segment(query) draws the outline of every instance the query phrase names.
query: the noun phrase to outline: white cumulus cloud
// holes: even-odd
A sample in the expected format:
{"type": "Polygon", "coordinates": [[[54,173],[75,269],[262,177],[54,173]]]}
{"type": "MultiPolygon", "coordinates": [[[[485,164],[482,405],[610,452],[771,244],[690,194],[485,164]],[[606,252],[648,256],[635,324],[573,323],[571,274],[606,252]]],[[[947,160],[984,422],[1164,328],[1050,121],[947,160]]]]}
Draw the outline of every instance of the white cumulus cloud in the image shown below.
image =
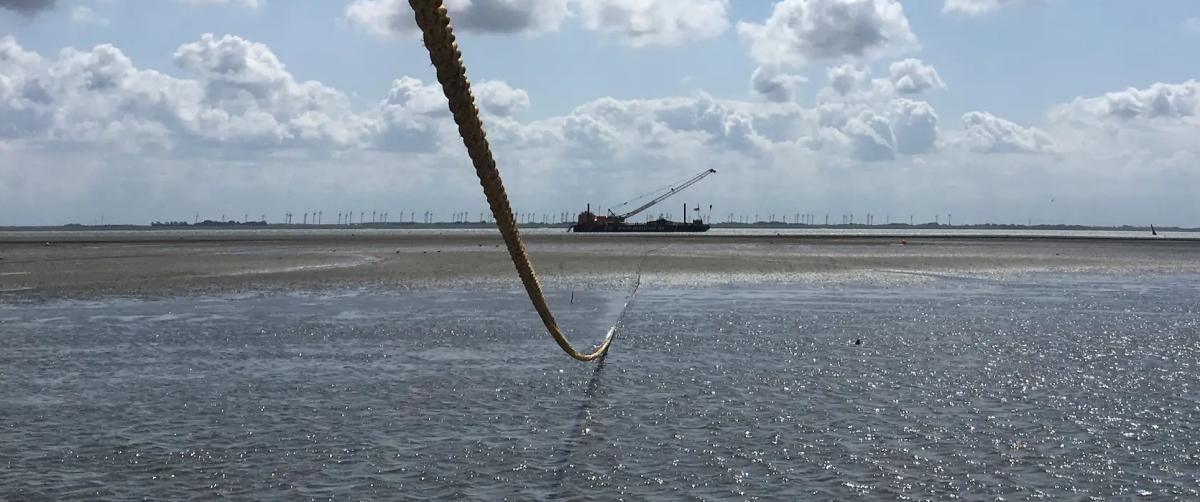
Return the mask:
{"type": "MultiPolygon", "coordinates": [[[[464,32],[489,33],[530,33],[556,31],[568,14],[568,0],[447,0],[445,4],[456,30],[464,32]]],[[[384,36],[413,34],[417,32],[414,16],[408,3],[402,0],[355,0],[346,7],[344,14],[348,21],[375,35],[384,36]]]]}
{"type": "Polygon", "coordinates": [[[871,83],[870,71],[864,67],[857,65],[847,63],[840,65],[828,68],[826,74],[830,87],[839,94],[846,95],[865,88],[871,83]]]}
{"type": "Polygon", "coordinates": [[[443,139],[446,135],[440,128],[448,126],[449,113],[444,96],[437,84],[426,84],[420,80],[409,77],[403,77],[393,81],[391,88],[385,98],[379,103],[377,120],[371,121],[375,135],[374,146],[387,151],[428,152],[436,151],[443,143],[443,139]]]}
{"type": "MultiPolygon", "coordinates": [[[[225,155],[237,157],[291,149],[322,149],[326,151],[371,148],[393,151],[435,152],[453,131],[444,97],[439,86],[408,77],[396,79],[387,95],[376,108],[354,111],[346,94],[319,82],[297,80],[268,46],[235,36],[205,34],[197,41],[184,44],[174,52],[173,62],[187,77],[178,79],[155,71],[139,69],[119,48],[103,44],[87,51],[66,49],[52,62],[22,48],[11,35],[0,40],[0,137],[109,146],[125,151],[173,151],[181,155],[218,149],[225,155]]],[[[529,106],[528,94],[501,81],[482,81],[476,85],[479,106],[493,116],[505,116],[529,106]]]]}
{"type": "Polygon", "coordinates": [[[37,54],[21,47],[12,36],[0,37],[0,137],[23,137],[44,130],[52,119],[53,101],[40,77],[44,74],[45,68],[41,57],[37,54]]]}
{"type": "Polygon", "coordinates": [[[783,0],[776,4],[770,17],[762,24],[744,22],[738,23],[738,33],[749,46],[750,55],[758,64],[780,67],[801,66],[813,61],[847,59],[872,59],[889,53],[900,52],[916,46],[917,40],[899,2],[892,0],[783,0]]]}
{"type": "Polygon", "coordinates": [[[674,45],[713,37],[721,34],[729,27],[728,14],[728,0],[691,0],[684,2],[673,0],[577,0],[578,11],[585,27],[631,47],[639,47],[651,45],[674,45]]]}
{"type": "Polygon", "coordinates": [[[1046,133],[1035,127],[1024,127],[986,112],[970,112],[963,115],[962,120],[965,127],[959,140],[962,146],[972,151],[983,153],[1035,153],[1052,151],[1055,142],[1046,133]]]}
{"type": "Polygon", "coordinates": [[[938,126],[938,117],[932,106],[924,102],[900,98],[891,102],[892,126],[896,139],[895,148],[898,153],[907,154],[924,154],[932,151],[935,147],[940,134],[938,126]]]}
{"type": "Polygon", "coordinates": [[[193,82],[203,90],[198,102],[181,109],[186,124],[192,126],[192,131],[228,141],[238,139],[270,145],[283,145],[300,142],[326,141],[338,145],[358,144],[367,129],[362,119],[350,110],[347,97],[341,92],[315,81],[298,82],[266,45],[229,35],[219,37],[206,33],[198,41],[182,45],[174,54],[174,63],[198,79],[193,82]]]}
{"type": "Polygon", "coordinates": [[[751,89],[756,93],[773,102],[786,102],[794,100],[795,88],[808,81],[805,77],[798,75],[785,73],[765,67],[758,67],[752,74],[750,79],[751,89]]]}
{"type": "Polygon", "coordinates": [[[942,13],[967,16],[979,16],[991,13],[1005,7],[1025,3],[1031,3],[1042,0],[945,0],[943,6],[942,13]]]}
{"type": "Polygon", "coordinates": [[[473,86],[473,91],[482,110],[498,116],[508,116],[530,107],[530,99],[526,91],[514,88],[502,81],[483,81],[473,86]]]}
{"type": "Polygon", "coordinates": [[[819,104],[842,102],[871,103],[884,103],[895,97],[896,90],[889,79],[877,78],[872,78],[870,69],[862,65],[849,63],[839,65],[827,68],[826,75],[829,85],[818,92],[817,100],[819,104]]]}
{"type": "Polygon", "coordinates": [[[1057,137],[1069,138],[1068,146],[1076,150],[1090,152],[1102,152],[1114,156],[1126,156],[1135,152],[1152,159],[1176,158],[1182,155],[1200,155],[1200,142],[1195,141],[1200,135],[1200,81],[1189,80],[1179,83],[1155,83],[1144,88],[1129,88],[1092,97],[1079,97],[1069,102],[1052,107],[1049,113],[1050,123],[1057,137]]]}
{"type": "Polygon", "coordinates": [[[1129,88],[1122,91],[1110,92],[1098,97],[1088,98],[1078,98],[1067,105],[1057,108],[1054,113],[1060,115],[1071,115],[1077,118],[1087,116],[1103,119],[1175,119],[1200,116],[1200,82],[1192,79],[1178,84],[1155,83],[1145,89],[1129,88]]]}
{"type": "Polygon", "coordinates": [[[71,12],[71,20],[73,23],[87,25],[85,24],[102,25],[108,25],[110,21],[107,19],[100,16],[92,9],[86,6],[81,5],[75,7],[71,12]]]}
{"type": "Polygon", "coordinates": [[[889,120],[885,117],[871,110],[865,110],[847,120],[841,131],[850,142],[850,146],[856,158],[867,161],[874,161],[889,160],[894,159],[896,139],[889,120]]]}
{"type": "Polygon", "coordinates": [[[933,152],[940,138],[937,114],[929,103],[901,98],[886,101],[862,102],[853,101],[824,103],[817,108],[819,129],[814,138],[813,147],[820,149],[830,149],[834,154],[841,150],[852,158],[862,161],[882,161],[895,159],[899,155],[919,155],[933,152]]]}
{"type": "Polygon", "coordinates": [[[611,158],[618,150],[620,140],[614,127],[609,123],[597,117],[582,113],[574,113],[564,118],[562,122],[562,131],[563,137],[571,146],[587,156],[595,158],[611,158]]]}
{"type": "Polygon", "coordinates": [[[933,66],[926,64],[918,59],[911,58],[892,63],[889,68],[890,79],[896,91],[901,94],[917,94],[932,89],[945,90],[946,86],[933,66]]]}

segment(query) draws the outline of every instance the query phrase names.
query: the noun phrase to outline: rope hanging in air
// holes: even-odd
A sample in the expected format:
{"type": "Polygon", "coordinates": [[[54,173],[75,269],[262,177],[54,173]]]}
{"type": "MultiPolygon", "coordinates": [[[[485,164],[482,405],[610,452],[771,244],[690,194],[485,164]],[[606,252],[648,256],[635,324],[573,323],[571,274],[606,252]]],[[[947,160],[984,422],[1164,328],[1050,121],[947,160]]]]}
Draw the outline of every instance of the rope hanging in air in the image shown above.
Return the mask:
{"type": "MultiPolygon", "coordinates": [[[[515,222],[511,207],[490,149],[466,73],[447,12],[441,0],[409,0],[439,81],[449,102],[449,108],[474,166],[493,215],[526,291],[545,326],[559,346],[570,356],[580,361],[590,361],[604,356],[611,345],[616,326],[609,329],[601,345],[590,353],[579,352],[570,343],[558,325],[543,294],[515,222]]],[[[634,294],[640,282],[635,283],[634,294]]]]}

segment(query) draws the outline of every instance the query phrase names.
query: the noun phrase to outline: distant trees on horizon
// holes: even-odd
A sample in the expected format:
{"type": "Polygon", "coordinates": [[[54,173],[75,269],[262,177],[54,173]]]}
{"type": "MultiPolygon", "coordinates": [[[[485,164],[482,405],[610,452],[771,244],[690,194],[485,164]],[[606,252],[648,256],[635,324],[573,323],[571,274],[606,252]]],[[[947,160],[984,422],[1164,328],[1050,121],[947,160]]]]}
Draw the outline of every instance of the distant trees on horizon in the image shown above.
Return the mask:
{"type": "Polygon", "coordinates": [[[156,227],[176,227],[199,226],[263,226],[267,225],[267,221],[255,221],[239,222],[235,220],[223,221],[205,220],[193,224],[185,221],[165,221],[167,222],[155,221],[151,222],[149,226],[156,227]]]}

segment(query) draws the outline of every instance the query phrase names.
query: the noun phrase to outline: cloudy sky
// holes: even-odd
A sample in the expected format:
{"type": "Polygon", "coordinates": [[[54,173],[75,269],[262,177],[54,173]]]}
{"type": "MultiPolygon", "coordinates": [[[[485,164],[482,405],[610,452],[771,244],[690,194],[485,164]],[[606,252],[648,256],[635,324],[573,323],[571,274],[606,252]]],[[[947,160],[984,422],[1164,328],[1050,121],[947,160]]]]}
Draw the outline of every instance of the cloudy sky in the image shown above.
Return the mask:
{"type": "MultiPolygon", "coordinates": [[[[1200,225],[1200,4],[1192,0],[1120,1],[1062,0],[447,0],[497,159],[518,211],[556,214],[580,209],[587,202],[606,207],[710,167],[720,172],[676,201],[714,205],[714,220],[733,213],[832,215],[927,221],[952,212],[955,222],[1200,225]]],[[[441,219],[458,210],[477,214],[487,207],[451,122],[406,4],[403,0],[0,0],[0,225],[119,222],[265,215],[277,222],[284,212],[324,211],[326,221],[339,211],[437,212],[441,219]]]]}

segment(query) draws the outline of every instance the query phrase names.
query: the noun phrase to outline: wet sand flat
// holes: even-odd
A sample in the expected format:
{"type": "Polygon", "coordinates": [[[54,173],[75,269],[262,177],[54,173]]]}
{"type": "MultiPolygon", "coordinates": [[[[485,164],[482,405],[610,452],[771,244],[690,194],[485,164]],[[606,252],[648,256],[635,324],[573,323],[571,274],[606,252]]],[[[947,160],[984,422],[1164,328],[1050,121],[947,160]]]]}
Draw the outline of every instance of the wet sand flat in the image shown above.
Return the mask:
{"type": "Polygon", "coordinates": [[[870,237],[528,234],[528,243],[556,316],[578,347],[593,347],[613,324],[621,326],[611,352],[600,363],[580,364],[558,351],[520,288],[499,236],[490,232],[298,232],[256,233],[62,233],[51,241],[0,235],[0,379],[0,445],[0,500],[216,498],[255,499],[405,498],[541,500],[607,496],[642,500],[760,498],[785,500],[918,499],[1196,499],[1200,373],[1200,241],[953,237],[870,237]],[[630,284],[640,268],[643,286],[629,304],[630,284]]]}
{"type": "MultiPolygon", "coordinates": [[[[514,268],[497,232],[479,231],[361,233],[330,231],[261,234],[228,232],[219,234],[142,232],[80,235],[64,232],[50,236],[12,234],[0,239],[0,300],[111,295],[144,295],[375,286],[400,288],[516,286],[514,268]]],[[[951,237],[656,235],[590,235],[535,233],[526,236],[526,243],[542,281],[551,287],[618,285],[640,271],[650,284],[681,286],[742,282],[781,282],[830,278],[896,276],[945,273],[998,274],[1044,271],[1145,271],[1161,273],[1200,272],[1200,241],[1175,240],[951,237]]]]}
{"type": "MultiPolygon", "coordinates": [[[[1200,274],[1039,273],[996,279],[955,271],[870,272],[887,281],[910,276],[924,282],[881,286],[837,279],[859,272],[822,272],[832,283],[744,283],[688,289],[662,285],[687,273],[660,273],[624,311],[625,290],[548,290],[553,309],[575,343],[590,348],[615,321],[622,325],[611,353],[597,364],[573,362],[554,346],[519,288],[341,289],[310,291],[12,302],[0,302],[0,404],[5,426],[0,428],[0,500],[233,498],[238,499],[591,499],[942,500],[1100,499],[1197,500],[1200,408],[1200,274]]],[[[983,254],[972,243],[958,255],[983,254]]]]}

